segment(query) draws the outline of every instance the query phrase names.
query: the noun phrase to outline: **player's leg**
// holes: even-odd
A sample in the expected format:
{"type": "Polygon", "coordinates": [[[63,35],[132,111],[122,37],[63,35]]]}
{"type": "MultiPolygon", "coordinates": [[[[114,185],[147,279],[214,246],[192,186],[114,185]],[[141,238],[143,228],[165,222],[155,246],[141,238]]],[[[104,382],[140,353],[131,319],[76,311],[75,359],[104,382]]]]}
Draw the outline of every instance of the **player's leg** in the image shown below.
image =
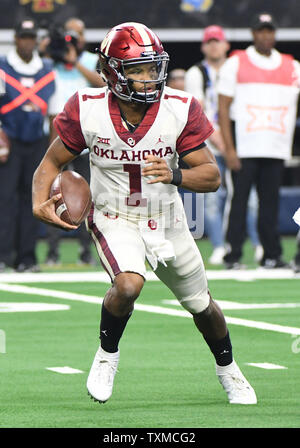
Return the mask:
{"type": "Polygon", "coordinates": [[[131,316],[134,308],[134,303],[141,291],[144,284],[144,279],[141,275],[129,272],[124,272],[117,275],[114,280],[111,288],[107,291],[102,305],[101,316],[100,331],[101,347],[107,351],[113,353],[118,351],[118,345],[128,320],[131,316]]]}
{"type": "Polygon", "coordinates": [[[128,321],[132,314],[134,306],[134,302],[139,295],[144,283],[144,279],[138,274],[124,272],[117,275],[110,290],[107,292],[102,305],[100,327],[100,346],[96,353],[87,382],[88,393],[97,401],[104,403],[109,399],[112,393],[115,374],[117,370],[120,354],[118,346],[128,321]]]}
{"type": "MultiPolygon", "coordinates": [[[[217,361],[221,366],[223,363],[221,353],[228,350],[230,343],[226,322],[223,313],[218,305],[211,297],[209,291],[203,261],[200,253],[187,227],[184,222],[180,221],[182,225],[181,229],[168,229],[167,234],[168,238],[172,241],[175,251],[176,257],[174,261],[167,262],[167,267],[160,264],[155,272],[158,277],[165,283],[177,298],[182,306],[192,314],[194,322],[197,328],[202,334],[204,338],[210,347],[217,361]],[[215,345],[221,346],[219,347],[215,349],[215,345]]],[[[232,352],[230,348],[227,358],[228,358],[228,363],[232,361],[232,352]]]]}
{"type": "Polygon", "coordinates": [[[252,404],[256,402],[255,392],[244,377],[233,359],[232,346],[229,333],[223,313],[219,306],[210,296],[202,258],[183,218],[184,225],[180,229],[176,223],[173,229],[168,229],[166,233],[167,237],[172,241],[175,251],[176,257],[175,261],[168,262],[166,267],[160,264],[155,272],[160,279],[170,288],[181,304],[186,309],[192,314],[194,322],[197,328],[202,334],[205,340],[214,356],[216,363],[216,372],[219,379],[227,393],[230,403],[252,404]]]}
{"type": "Polygon", "coordinates": [[[223,313],[218,305],[214,300],[210,299],[208,307],[203,311],[193,315],[193,319],[196,326],[201,333],[215,358],[216,364],[216,374],[220,382],[227,394],[230,404],[256,404],[257,400],[255,392],[240,370],[233,357],[232,346],[230,336],[223,313]]]}
{"type": "Polygon", "coordinates": [[[143,243],[136,230],[135,226],[121,219],[112,219],[98,212],[94,217],[92,212],[88,222],[101,262],[111,277],[112,285],[106,294],[102,305],[100,327],[100,345],[91,368],[87,383],[88,392],[96,401],[103,402],[107,401],[112,393],[114,378],[119,360],[119,350],[118,346],[128,321],[132,314],[135,301],[139,295],[144,284],[145,269],[145,253],[143,243]]]}

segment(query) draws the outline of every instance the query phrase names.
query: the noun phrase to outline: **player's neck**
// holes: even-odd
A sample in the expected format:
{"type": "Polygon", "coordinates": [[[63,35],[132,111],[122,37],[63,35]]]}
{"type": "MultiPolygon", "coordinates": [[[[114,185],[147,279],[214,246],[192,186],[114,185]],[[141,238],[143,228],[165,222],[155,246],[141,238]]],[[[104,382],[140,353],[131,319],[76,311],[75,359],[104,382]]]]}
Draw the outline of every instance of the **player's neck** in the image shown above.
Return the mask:
{"type": "Polygon", "coordinates": [[[135,125],[139,124],[142,120],[145,114],[148,107],[148,105],[140,103],[136,103],[126,102],[123,101],[118,98],[117,100],[122,114],[130,124],[135,125]]]}

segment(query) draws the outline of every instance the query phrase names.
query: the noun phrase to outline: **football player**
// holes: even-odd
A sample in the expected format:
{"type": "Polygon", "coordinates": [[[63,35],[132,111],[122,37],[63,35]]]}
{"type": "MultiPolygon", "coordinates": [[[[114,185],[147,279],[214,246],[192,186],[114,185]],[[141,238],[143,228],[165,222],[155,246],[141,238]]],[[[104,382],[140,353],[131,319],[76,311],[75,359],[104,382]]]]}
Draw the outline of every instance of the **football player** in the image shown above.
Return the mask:
{"type": "Polygon", "coordinates": [[[145,281],[147,259],[158,277],[169,287],[184,308],[190,312],[197,328],[202,334],[215,358],[217,375],[227,394],[230,403],[255,404],[257,400],[253,389],[243,375],[233,358],[230,338],[223,313],[210,295],[203,263],[200,253],[189,231],[181,199],[177,190],[178,186],[197,192],[217,191],[220,183],[220,174],[214,158],[204,142],[214,132],[198,101],[191,94],[165,87],[169,57],[157,36],[142,23],[124,23],[111,29],[103,40],[99,52],[101,74],[108,86],[103,88],[85,88],[77,92],[66,104],[63,112],[56,117],[54,124],[59,136],[50,146],[33,179],[33,213],[38,218],[66,229],[75,228],[60,220],[54,211],[59,195],[49,199],[50,184],[63,167],[87,147],[90,151],[92,206],[88,220],[88,226],[94,240],[102,264],[111,277],[112,285],[106,294],[102,305],[100,328],[100,344],[87,380],[88,393],[97,401],[104,402],[110,398],[119,359],[119,342],[145,281]],[[190,169],[178,169],[179,157],[189,165],[190,169]]]}

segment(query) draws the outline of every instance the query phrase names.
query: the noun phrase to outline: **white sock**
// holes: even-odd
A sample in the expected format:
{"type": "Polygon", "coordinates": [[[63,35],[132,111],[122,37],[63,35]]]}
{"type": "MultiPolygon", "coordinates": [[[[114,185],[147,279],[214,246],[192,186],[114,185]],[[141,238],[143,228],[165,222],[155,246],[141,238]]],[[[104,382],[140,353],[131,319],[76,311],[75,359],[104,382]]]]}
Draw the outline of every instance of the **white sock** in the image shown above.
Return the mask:
{"type": "Polygon", "coordinates": [[[225,366],[218,366],[220,365],[216,364],[216,374],[219,375],[223,375],[227,373],[231,372],[236,368],[236,364],[234,360],[229,365],[225,366]]]}

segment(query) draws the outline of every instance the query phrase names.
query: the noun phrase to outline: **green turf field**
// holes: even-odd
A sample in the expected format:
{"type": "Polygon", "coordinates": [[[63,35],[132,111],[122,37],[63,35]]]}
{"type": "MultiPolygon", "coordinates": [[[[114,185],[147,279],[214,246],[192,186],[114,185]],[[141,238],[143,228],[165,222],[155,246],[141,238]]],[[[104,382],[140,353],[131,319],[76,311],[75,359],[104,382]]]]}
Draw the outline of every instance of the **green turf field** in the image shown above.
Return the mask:
{"type": "MultiPolygon", "coordinates": [[[[174,301],[171,292],[159,282],[148,279],[120,344],[121,356],[113,396],[105,405],[94,403],[87,395],[85,383],[98,343],[100,300],[109,286],[99,268],[80,267],[75,264],[77,256],[77,243],[66,239],[62,244],[62,266],[52,268],[42,265],[42,273],[29,277],[24,274],[12,278],[0,277],[0,397],[0,427],[59,428],[240,428],[299,428],[300,424],[300,276],[284,278],[278,273],[277,278],[259,279],[253,278],[252,249],[247,245],[244,259],[252,275],[237,279],[231,278],[224,279],[222,271],[207,269],[211,293],[224,309],[232,339],[235,357],[241,369],[256,390],[259,404],[253,406],[229,405],[226,396],[215,375],[213,358],[191,320],[174,301]],[[63,305],[64,309],[48,311],[26,311],[6,312],[13,303],[63,305]],[[66,367],[77,369],[80,373],[57,373],[47,368],[66,367]],[[247,364],[256,363],[273,365],[272,370],[247,364]],[[92,271],[88,281],[83,281],[87,271],[92,271]],[[63,282],[59,276],[63,272],[68,273],[63,282]],[[221,274],[217,280],[215,274],[221,274]]],[[[294,254],[296,246],[294,238],[285,238],[284,243],[285,259],[290,260],[294,254]]],[[[205,262],[212,248],[206,240],[199,243],[205,262]]],[[[42,241],[39,246],[39,259],[42,264],[45,256],[45,245],[42,241]]]]}

